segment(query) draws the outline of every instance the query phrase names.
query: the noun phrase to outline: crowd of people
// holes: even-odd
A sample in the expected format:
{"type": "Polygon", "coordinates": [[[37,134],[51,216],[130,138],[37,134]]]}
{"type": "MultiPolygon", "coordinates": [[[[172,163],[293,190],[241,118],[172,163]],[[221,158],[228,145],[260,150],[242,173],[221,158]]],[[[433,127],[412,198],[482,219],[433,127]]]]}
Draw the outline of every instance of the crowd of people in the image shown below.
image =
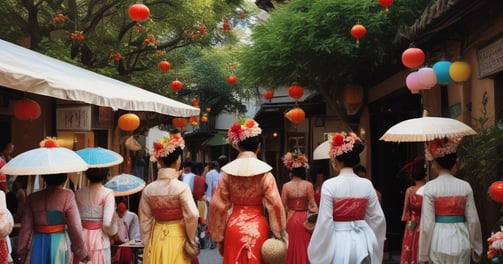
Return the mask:
{"type": "MultiPolygon", "coordinates": [[[[234,122],[228,131],[228,141],[239,153],[233,161],[223,154],[216,160],[205,163],[183,160],[185,141],[177,130],[153,143],[150,159],[157,167],[157,177],[143,189],[138,207],[138,215],[128,210],[126,202],[114,199],[114,192],[103,185],[109,174],[109,168],[90,168],[84,173],[90,184],[74,192],[64,187],[68,174],[41,175],[47,187],[26,196],[26,184],[20,180],[14,181],[12,188],[17,204],[9,211],[6,195],[0,191],[0,263],[131,263],[139,257],[130,248],[115,246],[132,241],[143,242],[142,263],[198,263],[198,250],[202,248],[217,248],[223,258],[222,263],[267,263],[273,251],[265,242],[272,239],[285,245],[279,263],[290,264],[323,263],[382,263],[386,236],[386,219],[381,206],[382,196],[374,187],[359,159],[364,147],[362,140],[353,132],[336,133],[330,138],[329,163],[337,174],[329,178],[324,170],[317,171],[315,184],[308,180],[309,162],[306,155],[296,150],[286,153],[281,159],[291,179],[279,189],[271,166],[258,158],[263,140],[260,125],[251,119],[234,122]],[[21,222],[13,259],[9,236],[17,219],[21,222]]],[[[459,142],[453,139],[439,139],[428,143],[425,153],[437,177],[427,182],[426,161],[420,156],[403,167],[415,182],[406,191],[402,219],[406,224],[403,238],[400,264],[426,263],[467,263],[480,261],[482,250],[482,235],[471,188],[468,183],[452,175],[457,160],[456,149],[459,142]]],[[[5,174],[0,180],[0,187],[7,186],[5,174]]]]}

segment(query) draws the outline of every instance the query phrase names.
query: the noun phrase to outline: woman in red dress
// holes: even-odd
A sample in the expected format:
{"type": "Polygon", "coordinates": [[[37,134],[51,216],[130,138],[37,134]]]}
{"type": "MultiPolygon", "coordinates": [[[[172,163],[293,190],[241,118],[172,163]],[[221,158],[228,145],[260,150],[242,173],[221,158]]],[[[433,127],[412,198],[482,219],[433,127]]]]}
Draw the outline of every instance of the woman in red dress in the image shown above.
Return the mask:
{"type": "Polygon", "coordinates": [[[315,201],[313,184],[305,179],[307,169],[309,168],[306,156],[301,154],[287,152],[283,158],[283,163],[288,169],[291,176],[291,180],[283,186],[281,195],[283,204],[287,212],[287,217],[288,249],[286,257],[283,263],[288,264],[305,264],[309,263],[307,252],[307,248],[311,238],[312,232],[306,229],[304,225],[309,211],[315,213],[319,212],[315,201]]]}
{"type": "Polygon", "coordinates": [[[269,236],[269,229],[274,237],[286,240],[286,221],[284,208],[281,202],[281,197],[277,187],[275,178],[271,173],[271,166],[257,158],[257,153],[260,149],[260,142],[262,142],[261,129],[254,120],[248,119],[242,124],[235,122],[228,132],[228,140],[239,152],[238,157],[221,168],[223,173],[211,201],[208,222],[208,227],[211,240],[217,242],[218,249],[223,256],[223,264],[231,264],[242,263],[257,264],[263,263],[261,252],[262,245],[269,236]],[[264,207],[267,211],[268,219],[264,214],[264,207]],[[229,216],[229,209],[232,209],[229,216]]]}
{"type": "Polygon", "coordinates": [[[408,171],[410,175],[415,182],[415,185],[408,187],[405,195],[402,220],[406,222],[406,225],[403,237],[400,264],[418,264],[418,251],[419,227],[421,215],[422,195],[418,194],[417,190],[425,184],[425,174],[426,176],[424,157],[416,157],[414,160],[404,166],[404,169],[408,171]]]}

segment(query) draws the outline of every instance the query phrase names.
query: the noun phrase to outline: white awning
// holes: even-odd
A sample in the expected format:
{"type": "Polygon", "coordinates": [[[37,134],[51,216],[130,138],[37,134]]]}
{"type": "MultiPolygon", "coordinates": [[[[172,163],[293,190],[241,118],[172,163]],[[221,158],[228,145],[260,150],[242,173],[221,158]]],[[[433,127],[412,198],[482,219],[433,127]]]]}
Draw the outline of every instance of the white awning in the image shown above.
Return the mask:
{"type": "Polygon", "coordinates": [[[199,115],[200,109],[120,81],[93,72],[22,47],[5,41],[0,40],[0,85],[5,87],[36,94],[48,96],[65,100],[78,101],[100,106],[108,106],[115,110],[120,109],[132,111],[150,111],[172,116],[186,117],[199,115]]]}

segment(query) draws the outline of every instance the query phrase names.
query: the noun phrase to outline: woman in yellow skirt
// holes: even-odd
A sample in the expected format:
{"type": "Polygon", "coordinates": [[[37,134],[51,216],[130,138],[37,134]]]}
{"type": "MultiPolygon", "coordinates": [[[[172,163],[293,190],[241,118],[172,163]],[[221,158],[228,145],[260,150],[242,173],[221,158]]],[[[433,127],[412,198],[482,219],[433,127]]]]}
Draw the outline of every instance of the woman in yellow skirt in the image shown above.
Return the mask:
{"type": "Polygon", "coordinates": [[[183,247],[184,242],[188,239],[191,244],[196,245],[195,236],[199,214],[189,186],[181,181],[178,180],[179,176],[179,168],[182,161],[182,156],[184,145],[184,141],[179,133],[171,133],[170,137],[164,137],[154,143],[150,156],[152,162],[158,162],[160,168],[158,172],[157,180],[147,185],[143,191],[139,206],[140,226],[142,238],[145,245],[144,254],[144,264],[151,264],[190,263],[191,259],[184,254],[183,247]]]}

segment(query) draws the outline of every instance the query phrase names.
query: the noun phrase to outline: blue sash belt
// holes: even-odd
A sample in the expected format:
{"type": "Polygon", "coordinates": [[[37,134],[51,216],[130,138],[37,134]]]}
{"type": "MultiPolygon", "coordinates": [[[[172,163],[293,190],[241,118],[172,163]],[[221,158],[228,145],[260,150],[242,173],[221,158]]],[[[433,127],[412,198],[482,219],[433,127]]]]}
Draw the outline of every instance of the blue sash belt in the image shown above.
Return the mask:
{"type": "Polygon", "coordinates": [[[436,216],[435,218],[435,222],[440,223],[456,223],[465,222],[465,217],[463,216],[436,216]]]}

